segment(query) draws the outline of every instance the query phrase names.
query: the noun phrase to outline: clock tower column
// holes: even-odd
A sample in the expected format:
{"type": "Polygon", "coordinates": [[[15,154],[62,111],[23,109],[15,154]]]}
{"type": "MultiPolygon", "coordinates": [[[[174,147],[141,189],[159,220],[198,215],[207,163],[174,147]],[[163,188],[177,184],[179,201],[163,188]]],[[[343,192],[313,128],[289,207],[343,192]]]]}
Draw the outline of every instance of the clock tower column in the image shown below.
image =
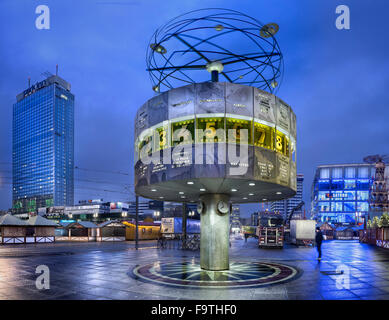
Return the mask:
{"type": "Polygon", "coordinates": [[[202,269],[217,271],[229,269],[229,235],[230,213],[229,196],[225,194],[207,194],[200,197],[199,207],[201,208],[201,216],[200,263],[202,269]]]}

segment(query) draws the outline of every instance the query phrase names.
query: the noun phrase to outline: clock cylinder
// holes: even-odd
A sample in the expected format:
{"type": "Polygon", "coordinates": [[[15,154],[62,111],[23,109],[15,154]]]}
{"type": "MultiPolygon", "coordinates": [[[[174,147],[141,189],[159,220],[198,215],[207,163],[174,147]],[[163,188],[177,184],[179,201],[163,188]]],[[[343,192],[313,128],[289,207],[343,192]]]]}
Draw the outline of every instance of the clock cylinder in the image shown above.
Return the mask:
{"type": "Polygon", "coordinates": [[[229,201],[230,199],[228,195],[222,194],[207,194],[201,196],[200,200],[203,204],[203,210],[201,216],[200,256],[200,265],[202,269],[213,271],[229,270],[229,222],[230,216],[229,201]],[[223,213],[218,209],[218,205],[221,201],[228,209],[227,213],[223,213]]]}
{"type": "Polygon", "coordinates": [[[277,96],[254,87],[240,84],[220,82],[206,82],[191,84],[160,93],[148,101],[138,110],[135,120],[135,191],[137,195],[161,201],[196,203],[201,200],[204,206],[201,215],[200,260],[201,268],[212,271],[225,270],[229,269],[229,204],[234,203],[252,203],[276,201],[294,196],[297,190],[296,175],[296,117],[291,107],[277,96]],[[228,207],[227,211],[217,209],[219,201],[223,201],[228,207]]]}

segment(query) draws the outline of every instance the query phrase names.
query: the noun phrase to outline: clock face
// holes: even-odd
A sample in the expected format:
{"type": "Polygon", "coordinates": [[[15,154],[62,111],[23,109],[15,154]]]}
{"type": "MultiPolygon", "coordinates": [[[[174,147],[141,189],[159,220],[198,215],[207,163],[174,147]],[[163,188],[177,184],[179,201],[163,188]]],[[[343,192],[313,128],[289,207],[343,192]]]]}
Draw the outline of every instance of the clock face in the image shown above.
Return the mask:
{"type": "Polygon", "coordinates": [[[217,207],[219,212],[223,214],[224,214],[228,213],[229,209],[228,203],[225,202],[221,200],[220,202],[219,200],[217,207]]]}
{"type": "Polygon", "coordinates": [[[197,210],[200,215],[203,211],[204,207],[203,202],[199,201],[201,202],[198,202],[197,206],[197,210]]]}

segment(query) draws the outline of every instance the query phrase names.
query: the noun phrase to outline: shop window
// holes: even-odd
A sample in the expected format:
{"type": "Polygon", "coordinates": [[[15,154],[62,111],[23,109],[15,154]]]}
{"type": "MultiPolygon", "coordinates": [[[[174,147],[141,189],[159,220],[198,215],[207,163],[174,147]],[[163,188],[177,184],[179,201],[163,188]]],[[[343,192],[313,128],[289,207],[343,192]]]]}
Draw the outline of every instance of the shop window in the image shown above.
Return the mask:
{"type": "Polygon", "coordinates": [[[357,191],[357,200],[361,200],[366,201],[369,199],[369,191],[357,191]]]}
{"type": "Polygon", "coordinates": [[[355,195],[356,195],[355,191],[345,191],[343,195],[343,199],[346,200],[355,200],[355,195]]]}
{"type": "Polygon", "coordinates": [[[320,212],[329,212],[330,210],[330,206],[329,202],[318,202],[318,208],[320,212]]]}
{"type": "Polygon", "coordinates": [[[324,191],[319,191],[318,194],[318,200],[329,200],[328,192],[324,191]]]}
{"type": "Polygon", "coordinates": [[[355,212],[356,210],[355,202],[344,202],[344,211],[349,212],[355,212]]]}
{"type": "Polygon", "coordinates": [[[343,202],[341,201],[337,201],[335,202],[331,202],[331,211],[334,212],[339,212],[343,211],[343,202]]]}
{"type": "Polygon", "coordinates": [[[357,202],[357,211],[362,212],[368,212],[369,210],[369,206],[368,202],[357,202]]]}

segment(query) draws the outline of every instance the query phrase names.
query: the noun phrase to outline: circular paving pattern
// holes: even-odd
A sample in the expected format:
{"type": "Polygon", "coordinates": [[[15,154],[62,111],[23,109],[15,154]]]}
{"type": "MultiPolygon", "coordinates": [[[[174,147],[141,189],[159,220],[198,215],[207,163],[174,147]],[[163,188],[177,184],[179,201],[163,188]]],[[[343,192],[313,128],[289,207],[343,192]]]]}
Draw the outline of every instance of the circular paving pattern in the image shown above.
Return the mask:
{"type": "Polygon", "coordinates": [[[134,278],[162,285],[197,288],[231,288],[256,287],[280,283],[293,280],[297,277],[299,272],[296,268],[282,264],[266,262],[230,262],[230,270],[222,271],[208,271],[201,269],[199,263],[192,261],[185,261],[183,262],[168,262],[166,263],[158,262],[136,267],[131,271],[134,278]]]}

